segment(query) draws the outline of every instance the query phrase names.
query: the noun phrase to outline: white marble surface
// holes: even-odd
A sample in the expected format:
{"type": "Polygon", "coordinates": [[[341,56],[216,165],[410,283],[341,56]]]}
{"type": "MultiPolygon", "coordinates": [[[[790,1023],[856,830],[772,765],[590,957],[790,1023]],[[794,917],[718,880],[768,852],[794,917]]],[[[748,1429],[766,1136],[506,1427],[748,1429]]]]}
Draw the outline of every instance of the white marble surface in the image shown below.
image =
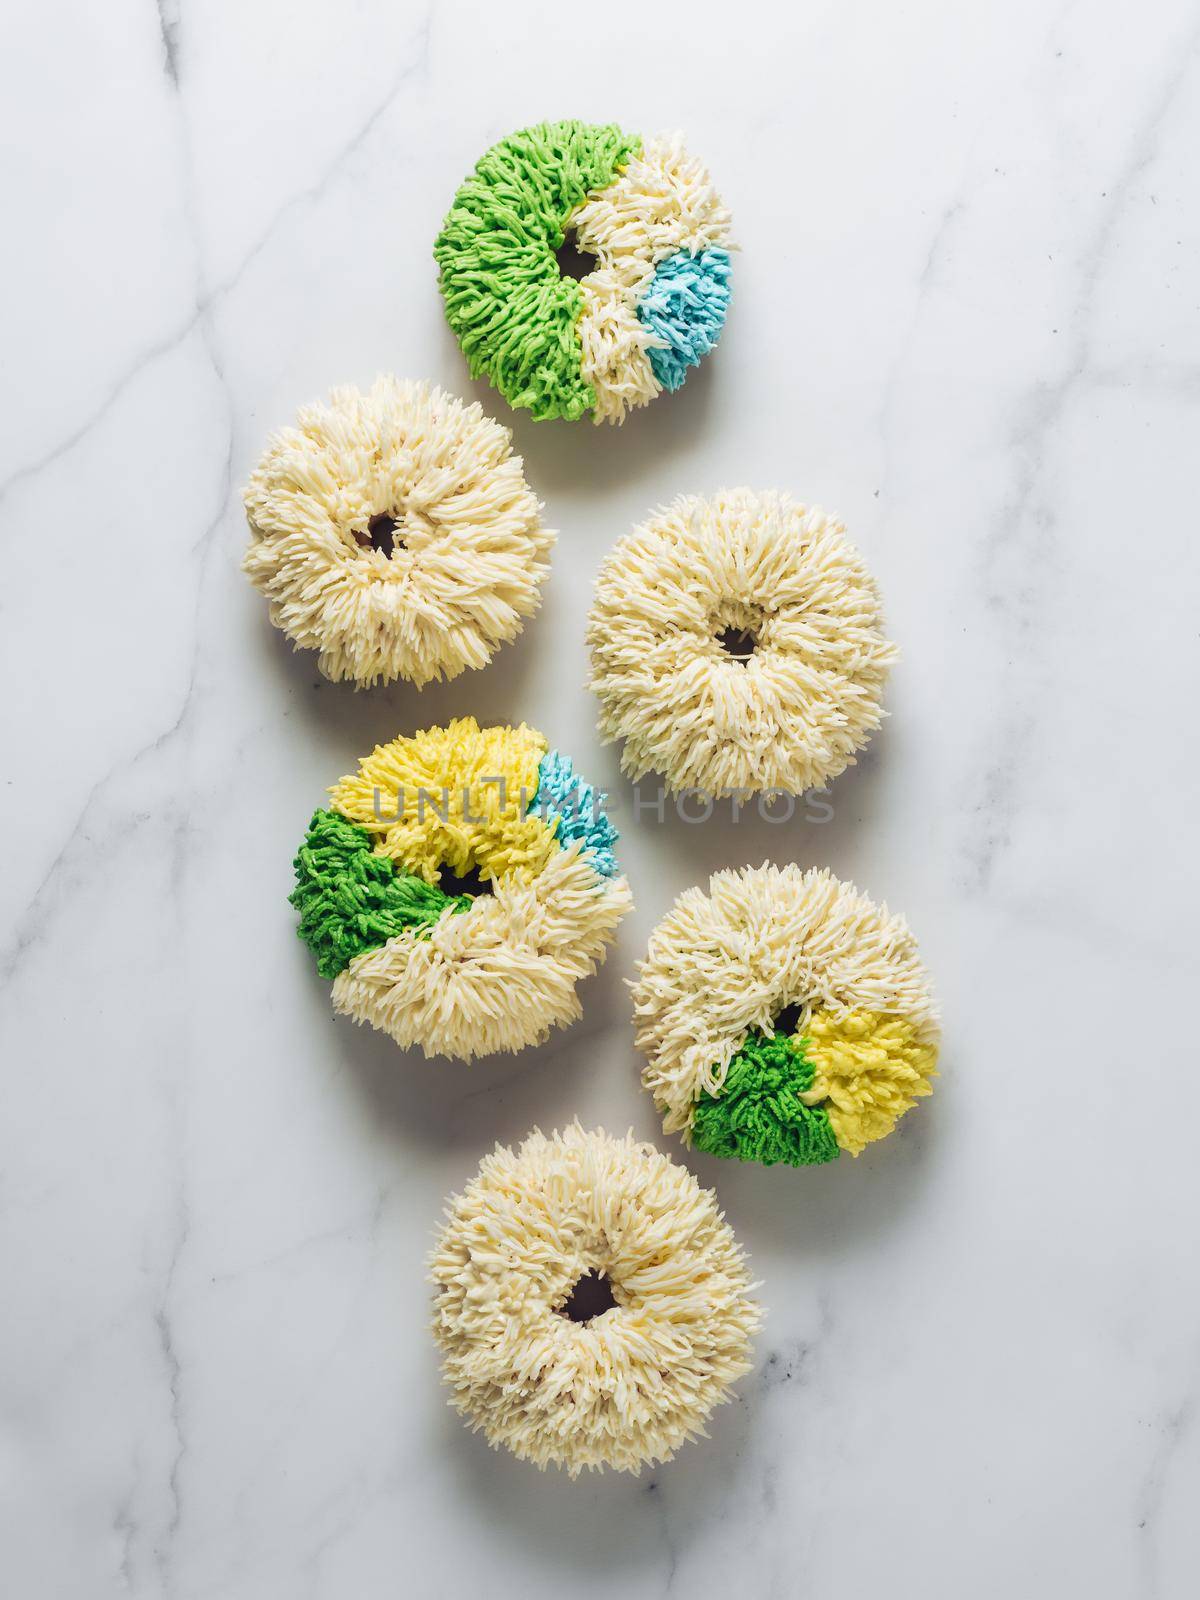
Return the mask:
{"type": "Polygon", "coordinates": [[[869,0],[638,8],[634,39],[584,6],[138,0],[11,6],[0,74],[6,237],[0,340],[3,373],[4,997],[0,1123],[0,1590],[23,1600],[599,1595],[1177,1598],[1197,1592],[1200,1359],[1194,1115],[1196,544],[1200,66],[1196,2],[977,5],[869,0]],[[903,659],[871,757],[836,785],[832,823],[629,826],[623,852],[639,904],[577,1027],[526,1057],[435,1069],[332,1017],[286,906],[292,852],[322,788],[376,740],[458,712],[531,719],[630,804],[583,688],[582,616],[601,553],[647,508],[676,491],[776,483],[842,512],[879,575],[903,659]],[[441,1403],[421,1269],[441,1205],[492,1142],[573,1117],[658,1135],[638,1082],[623,978],[671,897],[715,867],[767,857],[829,864],[908,913],[938,979],[947,1017],[943,1085],[893,1139],[858,1160],[802,1174],[694,1160],[751,1250],[770,1312],[755,1373],[703,1443],[654,1474],[568,1482],[489,1452],[441,1403]],[[268,431],[308,398],[387,368],[470,390],[440,313],[429,246],[458,180],[494,137],[546,114],[686,129],[725,191],[743,247],[724,346],[686,390],[613,432],[515,421],[528,472],[562,534],[542,616],[489,670],[422,693],[331,688],[275,634],[237,567],[244,534],[237,490],[268,431]]]}

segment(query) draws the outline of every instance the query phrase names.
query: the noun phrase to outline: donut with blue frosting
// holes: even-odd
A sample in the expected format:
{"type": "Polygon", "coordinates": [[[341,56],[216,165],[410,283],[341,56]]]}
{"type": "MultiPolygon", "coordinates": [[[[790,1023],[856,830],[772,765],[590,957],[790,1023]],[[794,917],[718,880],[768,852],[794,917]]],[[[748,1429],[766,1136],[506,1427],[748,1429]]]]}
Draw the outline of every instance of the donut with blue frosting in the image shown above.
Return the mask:
{"type": "Polygon", "coordinates": [[[569,120],[543,123],[517,132],[487,150],[460,189],[433,247],[447,316],[475,378],[486,377],[514,408],[527,409],[535,418],[618,422],[665,391],[676,391],[720,337],[730,300],[730,218],[702,164],[687,152],[679,135],[641,137],[617,127],[569,120]]]}
{"type": "Polygon", "coordinates": [[[332,980],[334,1010],[388,1033],[399,1045],[460,1059],[531,1046],[582,1013],[575,986],[599,966],[632,899],[613,852],[618,833],[602,810],[603,796],[577,776],[570,761],[527,725],[481,727],[471,716],[379,746],[330,790],[330,805],[315,812],[294,863],[296,886],[290,898],[320,976],[332,980]]]}

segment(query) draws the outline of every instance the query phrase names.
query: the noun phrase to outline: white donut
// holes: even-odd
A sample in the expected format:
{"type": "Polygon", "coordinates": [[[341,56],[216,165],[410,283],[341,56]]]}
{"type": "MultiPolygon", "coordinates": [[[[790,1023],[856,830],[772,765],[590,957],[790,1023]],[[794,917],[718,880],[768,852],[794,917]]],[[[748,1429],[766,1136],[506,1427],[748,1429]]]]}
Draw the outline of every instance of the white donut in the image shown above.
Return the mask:
{"type": "Polygon", "coordinates": [[[670,1458],[685,1441],[700,1434],[714,1407],[730,1399],[730,1385],[750,1368],[750,1340],[761,1319],[742,1253],[711,1192],[652,1146],[583,1130],[577,1122],[559,1134],[532,1133],[517,1152],[498,1146],[448,1209],[448,1219],[430,1263],[435,1295],[433,1327],[453,1405],[492,1443],[540,1466],[561,1465],[574,1477],[585,1467],[630,1470],[670,1458]]]}
{"type": "Polygon", "coordinates": [[[656,770],[675,791],[694,789],[713,796],[761,791],[797,794],[823,785],[843,771],[882,720],[882,688],[897,653],[882,631],[882,609],[875,582],[838,521],[779,492],[722,491],[711,499],[682,496],[617,543],[599,573],[587,630],[592,686],[600,701],[599,727],[606,740],[624,740],[620,766],[634,780],[656,770]]]}
{"type": "Polygon", "coordinates": [[[243,493],[252,538],[242,568],[269,603],[271,620],[299,647],[318,650],[321,673],[363,687],[404,677],[418,686],[488,664],[495,647],[516,637],[536,609],[554,533],[541,524],[541,506],[524,479],[521,458],[512,454],[510,433],[482,412],[427,384],[381,376],[366,394],[352,388],[335,389],[327,402],[302,408],[295,425],[275,434],[243,493]]]}

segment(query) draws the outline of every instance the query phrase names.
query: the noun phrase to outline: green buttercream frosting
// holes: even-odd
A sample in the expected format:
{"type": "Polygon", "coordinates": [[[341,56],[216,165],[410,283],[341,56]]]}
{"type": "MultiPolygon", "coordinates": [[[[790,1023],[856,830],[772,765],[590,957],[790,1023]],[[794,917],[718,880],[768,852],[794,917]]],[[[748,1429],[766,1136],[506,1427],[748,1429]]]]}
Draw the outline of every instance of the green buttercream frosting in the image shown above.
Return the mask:
{"type": "Polygon", "coordinates": [[[473,379],[485,374],[513,408],[527,408],[536,420],[560,417],[574,421],[595,404],[595,393],[581,375],[582,354],[577,322],[583,307],[583,293],[576,281],[561,274],[555,257],[572,213],[592,193],[607,186],[641,146],[640,139],[626,135],[616,126],[563,121],[537,125],[508,137],[487,151],[457,194],[434,247],[448,320],[467,358],[473,379]]]}
{"type": "Polygon", "coordinates": [[[404,932],[427,933],[447,906],[464,911],[472,904],[469,895],[452,898],[415,876],[396,869],[390,858],[374,854],[369,833],[332,810],[317,810],[294,862],[297,886],[289,898],[300,914],[298,934],[314,954],[321,977],[334,979],[355,957],[404,932]]]}
{"type": "Polygon", "coordinates": [[[753,1030],[732,1060],[719,1098],[703,1092],[694,1112],[692,1139],[695,1148],[716,1156],[756,1161],[766,1165],[785,1163],[795,1166],[824,1163],[835,1159],[840,1152],[824,1108],[807,1106],[799,1097],[813,1084],[814,1068],[805,1056],[803,1038],[770,1037],[753,1030]]]}

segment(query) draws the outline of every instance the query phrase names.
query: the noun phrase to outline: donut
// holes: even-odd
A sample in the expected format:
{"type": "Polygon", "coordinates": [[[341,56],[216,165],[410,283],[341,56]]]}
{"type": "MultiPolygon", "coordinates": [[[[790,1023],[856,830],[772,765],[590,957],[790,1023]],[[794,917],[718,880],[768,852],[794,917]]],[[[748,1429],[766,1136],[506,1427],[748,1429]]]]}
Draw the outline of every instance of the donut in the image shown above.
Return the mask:
{"type": "Polygon", "coordinates": [[[720,337],[730,299],[730,219],[702,165],[685,151],[679,135],[641,138],[615,126],[566,121],[542,123],[514,134],[488,149],[459,190],[433,247],[448,321],[469,363],[472,378],[486,376],[513,408],[527,409],[536,420],[559,418],[621,423],[628,412],[679,386],[720,337]],[[578,278],[563,264],[563,251],[570,253],[578,278]]]}
{"type": "Polygon", "coordinates": [[[831,1161],[847,1150],[853,1156],[892,1131],[900,1117],[932,1089],[940,1035],[938,1015],[914,939],[905,922],[825,870],[764,866],[716,872],[707,889],[688,889],[654,931],[633,988],[637,1047],[647,1056],[642,1079],[663,1116],[664,1132],[682,1132],[688,1144],[708,1154],[770,1164],[811,1165],[831,1161]]]}
{"type": "Polygon", "coordinates": [[[489,1442],[541,1467],[557,1464],[575,1478],[583,1468],[632,1471],[671,1458],[682,1444],[702,1433],[713,1408],[731,1398],[730,1385],[750,1369],[751,1338],[760,1321],[742,1252],[715,1199],[690,1173],[648,1144],[583,1130],[578,1123],[548,1137],[535,1129],[516,1152],[498,1145],[460,1196],[453,1198],[429,1267],[435,1290],[433,1327],[452,1404],[489,1442]]]}
{"type": "Polygon", "coordinates": [[[582,1014],[575,985],[602,962],[618,924],[633,903],[613,852],[617,831],[600,809],[604,797],[576,775],[570,761],[527,725],[483,727],[469,716],[378,747],[330,790],[331,805],[315,813],[294,862],[299,937],[309,946],[320,976],[331,980],[334,1010],[384,1031],[400,1045],[460,1059],[525,1048],[582,1014]]]}
{"type": "Polygon", "coordinates": [[[327,402],[302,408],[295,424],[273,435],[243,494],[251,535],[242,568],[269,603],[271,621],[299,648],[318,650],[320,671],[332,681],[349,680],[361,688],[403,677],[418,686],[486,665],[498,645],[514,639],[537,606],[554,533],[541,525],[541,505],[524,479],[521,457],[512,455],[509,432],[480,410],[424,383],[381,376],[366,393],[350,387],[334,389],[327,402]]]}
{"type": "Polygon", "coordinates": [[[599,728],[605,741],[624,740],[620,767],[634,781],[655,770],[675,792],[695,790],[713,798],[758,792],[795,795],[823,786],[844,770],[880,723],[882,686],[898,653],[884,635],[877,585],[836,519],[781,494],[741,488],[704,498],[683,495],[615,544],[598,576],[587,628],[591,685],[600,702],[599,728]]]}

